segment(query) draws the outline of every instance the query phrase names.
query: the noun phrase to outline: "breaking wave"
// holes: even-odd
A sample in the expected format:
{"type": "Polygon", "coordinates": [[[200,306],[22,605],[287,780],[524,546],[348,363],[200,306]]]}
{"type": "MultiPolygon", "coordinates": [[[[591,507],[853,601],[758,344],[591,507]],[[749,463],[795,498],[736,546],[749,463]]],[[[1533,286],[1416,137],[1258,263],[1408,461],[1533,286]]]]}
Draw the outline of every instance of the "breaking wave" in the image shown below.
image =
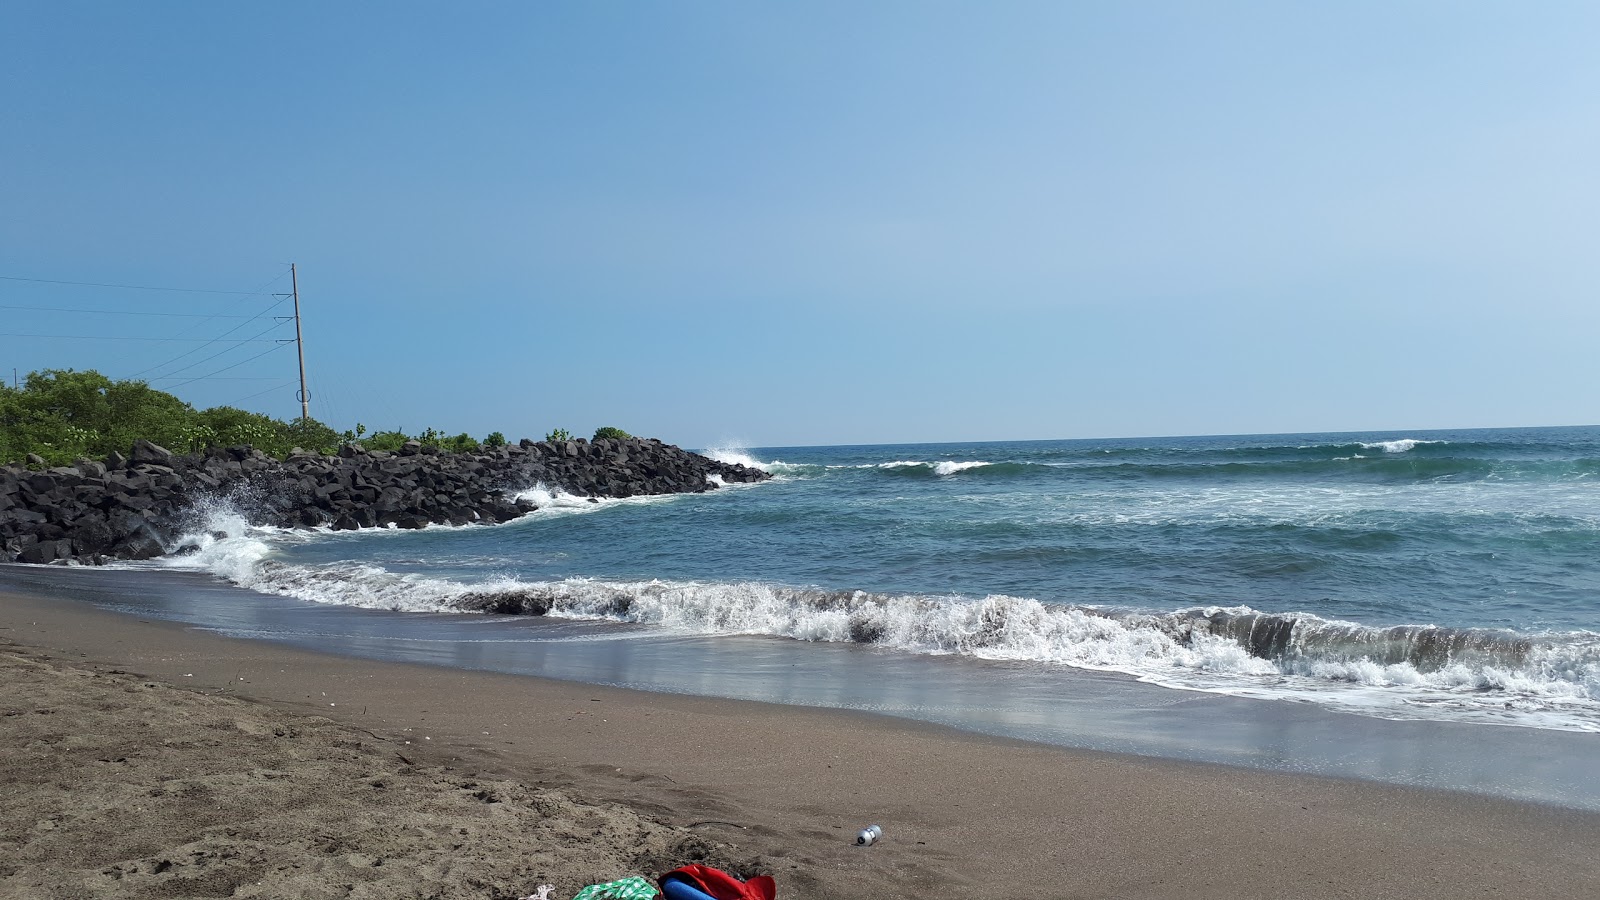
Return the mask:
{"type": "Polygon", "coordinates": [[[781,460],[763,461],[753,456],[747,448],[731,446],[706,449],[699,452],[712,460],[726,464],[739,465],[766,472],[780,480],[785,476],[821,474],[826,466],[788,463],[781,460]]]}
{"type": "Polygon", "coordinates": [[[930,475],[940,477],[949,476],[971,470],[999,466],[1003,469],[1021,470],[1032,467],[1026,465],[999,463],[984,461],[946,461],[933,462],[915,461],[894,461],[875,465],[870,467],[896,474],[919,476],[930,475]]]}
{"type": "Polygon", "coordinates": [[[1377,445],[1323,448],[1314,455],[1291,454],[1255,458],[1226,454],[1204,457],[1172,455],[1156,459],[1135,460],[1114,456],[1078,456],[1040,461],[1015,460],[907,461],[851,465],[804,465],[779,461],[758,463],[761,468],[778,476],[816,477],[843,470],[893,478],[936,479],[959,476],[988,480],[1031,479],[1125,482],[1211,482],[1215,481],[1320,482],[1395,484],[1459,481],[1512,480],[1569,482],[1600,477],[1600,458],[1550,460],[1534,459],[1495,459],[1466,456],[1415,456],[1403,449],[1385,449],[1377,445]]]}
{"type": "Polygon", "coordinates": [[[1331,708],[1391,718],[1433,718],[1600,732],[1600,634],[1585,632],[1524,633],[1414,625],[1375,627],[1299,613],[1275,614],[1244,607],[1196,607],[1162,613],[1052,603],[1016,596],[903,595],[790,587],[756,582],[616,581],[576,578],[541,583],[501,577],[462,582],[351,561],[313,565],[285,562],[274,551],[286,543],[319,539],[315,533],[253,528],[220,504],[188,542],[192,550],[160,564],[203,569],[242,587],[314,602],[410,612],[492,613],[609,621],[704,635],[765,635],[803,641],[865,644],[900,652],[1060,665],[1119,672],[1165,687],[1265,698],[1309,700],[1331,708]]]}
{"type": "Polygon", "coordinates": [[[1365,449],[1376,449],[1384,452],[1397,454],[1407,452],[1421,445],[1444,444],[1444,441],[1413,439],[1407,439],[1373,442],[1361,442],[1361,447],[1365,449]]]}
{"type": "Polygon", "coordinates": [[[1250,445],[1196,449],[1177,447],[1070,448],[1056,447],[1030,451],[1018,444],[992,459],[919,459],[911,455],[885,462],[800,463],[778,459],[764,461],[748,448],[721,448],[704,451],[710,458],[768,471],[778,480],[826,477],[872,477],[934,481],[975,479],[982,482],[1035,481],[1041,484],[1101,483],[1273,482],[1394,485],[1491,481],[1570,483],[1600,479],[1600,457],[1546,456],[1558,449],[1534,444],[1521,449],[1524,455],[1506,456],[1504,447],[1493,443],[1404,437],[1386,440],[1250,445]]]}
{"type": "Polygon", "coordinates": [[[1502,631],[1414,626],[1377,628],[1304,614],[1275,615],[1245,608],[1205,607],[1158,613],[1055,604],[1002,595],[978,598],[801,589],[757,583],[623,582],[571,579],[553,583],[487,586],[464,590],[450,604],[458,610],[613,620],[705,634],[763,634],[808,641],[864,643],[901,651],[1048,663],[1124,672],[1170,686],[1229,691],[1226,677],[1243,677],[1237,691],[1256,690],[1293,677],[1302,691],[1321,683],[1331,691],[1347,685],[1458,698],[1463,709],[1488,704],[1499,717],[1508,703],[1544,713],[1568,707],[1583,712],[1567,726],[1600,732],[1600,634],[1572,633],[1531,636],[1502,631]]]}

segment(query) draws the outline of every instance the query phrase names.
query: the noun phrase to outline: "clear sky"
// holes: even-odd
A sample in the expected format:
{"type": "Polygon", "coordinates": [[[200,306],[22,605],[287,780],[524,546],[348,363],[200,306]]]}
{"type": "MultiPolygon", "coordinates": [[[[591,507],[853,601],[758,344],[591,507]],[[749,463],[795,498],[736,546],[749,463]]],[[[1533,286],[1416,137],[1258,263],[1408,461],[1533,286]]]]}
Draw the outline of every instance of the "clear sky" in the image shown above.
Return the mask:
{"type": "Polygon", "coordinates": [[[332,424],[532,435],[610,425],[696,447],[1567,424],[1600,422],[1600,4],[1588,2],[1100,3],[72,3],[13,0],[0,7],[0,368],[70,367],[152,379],[201,407],[229,402],[284,417],[298,414],[289,345],[205,341],[291,337],[267,312],[298,263],[314,415],[332,424]],[[17,278],[243,291],[211,294],[76,287],[17,278]],[[40,311],[16,307],[233,315],[238,319],[40,311]]]}

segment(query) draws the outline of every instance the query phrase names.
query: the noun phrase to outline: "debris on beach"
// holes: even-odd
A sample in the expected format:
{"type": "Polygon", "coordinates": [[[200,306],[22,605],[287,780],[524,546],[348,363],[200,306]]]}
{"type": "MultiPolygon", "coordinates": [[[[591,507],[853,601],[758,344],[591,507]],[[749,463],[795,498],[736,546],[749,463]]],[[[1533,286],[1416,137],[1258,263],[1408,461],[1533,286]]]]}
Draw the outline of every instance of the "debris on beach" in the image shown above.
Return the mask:
{"type": "Polygon", "coordinates": [[[653,900],[660,892],[642,876],[629,876],[624,878],[604,883],[590,885],[582,889],[574,896],[573,900],[653,900]]]}

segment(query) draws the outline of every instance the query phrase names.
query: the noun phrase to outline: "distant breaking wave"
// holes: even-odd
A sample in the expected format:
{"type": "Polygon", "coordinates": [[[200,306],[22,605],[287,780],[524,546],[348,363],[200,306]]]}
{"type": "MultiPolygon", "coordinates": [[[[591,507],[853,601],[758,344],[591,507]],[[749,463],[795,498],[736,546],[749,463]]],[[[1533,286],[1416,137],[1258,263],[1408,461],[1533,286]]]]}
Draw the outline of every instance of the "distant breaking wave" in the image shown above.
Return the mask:
{"type": "Polygon", "coordinates": [[[970,470],[998,466],[1019,471],[1028,467],[1022,465],[981,461],[946,461],[935,462],[913,461],[896,461],[857,468],[875,468],[892,474],[949,476],[970,470]]]}
{"type": "Polygon", "coordinates": [[[1397,440],[1374,442],[1364,442],[1360,445],[1365,449],[1377,449],[1387,453],[1404,453],[1422,445],[1444,444],[1446,442],[1414,439],[1402,439],[1397,440]]]}
{"type": "Polygon", "coordinates": [[[816,465],[775,460],[763,463],[744,450],[707,450],[712,459],[761,469],[780,477],[823,477],[831,474],[855,472],[894,478],[1061,479],[1128,481],[1239,480],[1294,480],[1309,479],[1399,484],[1430,481],[1527,480],[1573,481],[1600,478],[1600,458],[1560,459],[1509,459],[1472,455],[1470,446],[1408,438],[1390,441],[1197,451],[1172,450],[1081,451],[1047,459],[1009,460],[902,460],[854,465],[816,465]]]}

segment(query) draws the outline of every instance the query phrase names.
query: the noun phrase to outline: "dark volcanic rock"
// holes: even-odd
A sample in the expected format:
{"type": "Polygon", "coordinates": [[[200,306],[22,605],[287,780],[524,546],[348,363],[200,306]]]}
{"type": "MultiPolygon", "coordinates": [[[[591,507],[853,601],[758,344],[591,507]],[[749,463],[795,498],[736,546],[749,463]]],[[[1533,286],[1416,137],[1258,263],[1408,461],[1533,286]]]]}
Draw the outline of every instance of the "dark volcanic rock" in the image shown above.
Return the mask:
{"type": "MultiPolygon", "coordinates": [[[[454,455],[410,441],[396,455],[348,444],[331,457],[296,449],[284,462],[248,447],[231,447],[183,457],[148,441],[137,441],[127,457],[113,452],[104,463],[80,459],[74,466],[35,471],[20,467],[0,467],[0,560],[39,563],[149,558],[180,550],[178,536],[194,529],[189,512],[204,498],[226,498],[247,513],[255,524],[289,527],[330,527],[343,530],[388,526],[413,529],[432,524],[499,523],[537,508],[516,494],[536,484],[590,498],[707,491],[720,483],[749,483],[770,477],[757,469],[721,463],[656,440],[633,438],[521,443],[454,455]]],[[[537,597],[517,601],[537,608],[537,597]]],[[[42,469],[44,460],[33,459],[31,468],[42,469]]]]}
{"type": "Polygon", "coordinates": [[[144,463],[166,464],[172,460],[174,455],[168,450],[147,440],[139,440],[133,445],[131,455],[131,462],[135,464],[144,463]]]}

